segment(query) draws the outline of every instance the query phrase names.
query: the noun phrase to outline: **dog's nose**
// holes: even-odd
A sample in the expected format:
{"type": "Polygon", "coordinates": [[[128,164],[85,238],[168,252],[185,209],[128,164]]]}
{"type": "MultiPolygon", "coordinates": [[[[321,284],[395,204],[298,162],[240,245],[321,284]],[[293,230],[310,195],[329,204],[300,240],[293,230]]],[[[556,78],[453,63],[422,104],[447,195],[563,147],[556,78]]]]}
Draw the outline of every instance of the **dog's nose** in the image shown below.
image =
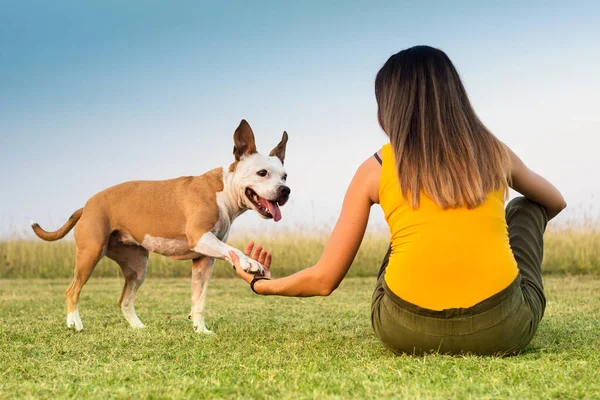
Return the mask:
{"type": "Polygon", "coordinates": [[[280,186],[278,190],[280,196],[289,196],[289,195],[291,191],[289,187],[285,186],[280,186]]]}

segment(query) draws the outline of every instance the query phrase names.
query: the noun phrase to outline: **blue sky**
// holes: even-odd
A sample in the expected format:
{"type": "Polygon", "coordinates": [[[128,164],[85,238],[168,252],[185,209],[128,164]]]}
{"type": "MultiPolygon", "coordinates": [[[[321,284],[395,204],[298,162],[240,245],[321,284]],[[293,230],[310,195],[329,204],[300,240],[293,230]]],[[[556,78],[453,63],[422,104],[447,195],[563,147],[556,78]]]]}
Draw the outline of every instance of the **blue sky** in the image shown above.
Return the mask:
{"type": "MultiPolygon", "coordinates": [[[[329,225],[336,220],[346,188],[357,166],[387,140],[377,125],[373,83],[376,72],[392,53],[420,43],[443,49],[455,63],[477,112],[489,128],[519,154],[529,166],[556,184],[564,192],[571,209],[562,219],[576,218],[600,196],[600,159],[598,155],[600,124],[600,7],[597,2],[441,2],[357,1],[254,2],[54,1],[24,1],[3,2],[0,22],[0,234],[28,229],[28,219],[35,219],[48,229],[56,228],[94,193],[120,182],[137,179],[161,179],[198,174],[232,161],[232,134],[242,117],[248,120],[255,131],[259,151],[269,152],[286,129],[290,136],[286,161],[293,200],[283,208],[283,220],[276,225],[247,212],[233,228],[257,230],[293,228],[299,224],[329,225]]],[[[374,208],[372,223],[382,225],[381,212],[374,208]]]]}

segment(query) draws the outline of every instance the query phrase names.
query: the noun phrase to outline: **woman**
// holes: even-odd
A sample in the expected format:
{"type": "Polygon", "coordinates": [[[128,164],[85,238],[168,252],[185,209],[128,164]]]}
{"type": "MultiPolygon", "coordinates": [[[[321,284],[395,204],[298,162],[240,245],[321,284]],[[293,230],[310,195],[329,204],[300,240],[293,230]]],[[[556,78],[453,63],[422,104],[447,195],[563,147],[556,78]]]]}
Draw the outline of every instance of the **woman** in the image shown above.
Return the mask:
{"type": "MultiPolygon", "coordinates": [[[[532,171],[485,127],[474,112],[456,69],[443,51],[426,46],[415,46],[391,56],[378,73],[375,82],[379,124],[391,141],[359,167],[347,191],[339,219],[319,261],[313,266],[281,279],[255,278],[241,269],[235,254],[230,254],[236,270],[258,294],[288,296],[326,296],[336,289],[350,267],[363,238],[372,204],[380,204],[391,232],[391,245],[381,267],[372,302],[372,323],[375,333],[386,346],[396,353],[420,354],[433,351],[452,354],[512,354],[523,350],[530,342],[544,313],[545,303],[541,274],[543,235],[547,222],[566,207],[565,199],[553,185],[532,171]],[[510,186],[522,195],[503,207],[510,186]]],[[[252,256],[269,267],[270,254],[258,246],[252,256]]],[[[249,255],[254,245],[250,243],[247,250],[249,255]]]]}

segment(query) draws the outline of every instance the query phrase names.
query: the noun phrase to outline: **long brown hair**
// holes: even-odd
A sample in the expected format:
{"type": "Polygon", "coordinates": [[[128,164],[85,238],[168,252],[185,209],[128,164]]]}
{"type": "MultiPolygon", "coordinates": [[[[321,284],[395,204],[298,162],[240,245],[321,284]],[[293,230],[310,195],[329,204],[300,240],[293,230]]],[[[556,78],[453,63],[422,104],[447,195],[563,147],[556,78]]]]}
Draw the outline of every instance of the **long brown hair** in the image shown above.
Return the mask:
{"type": "Polygon", "coordinates": [[[458,73],[449,58],[443,51],[427,46],[415,46],[391,56],[379,71],[375,81],[375,93],[378,106],[378,118],[380,126],[390,139],[395,158],[396,168],[402,194],[413,208],[419,208],[421,190],[443,209],[461,207],[473,208],[482,203],[490,192],[503,189],[508,193],[508,175],[510,160],[503,144],[480,121],[471,105],[458,73]]]}

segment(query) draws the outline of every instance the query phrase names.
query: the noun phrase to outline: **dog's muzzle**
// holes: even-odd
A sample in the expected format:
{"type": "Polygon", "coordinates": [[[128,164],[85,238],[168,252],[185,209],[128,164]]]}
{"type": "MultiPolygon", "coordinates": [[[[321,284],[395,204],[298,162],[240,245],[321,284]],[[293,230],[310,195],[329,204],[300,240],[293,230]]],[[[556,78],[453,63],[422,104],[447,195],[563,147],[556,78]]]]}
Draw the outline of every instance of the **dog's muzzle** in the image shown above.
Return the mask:
{"type": "Polygon", "coordinates": [[[283,185],[278,188],[278,193],[277,202],[281,205],[285,204],[288,201],[291,190],[288,186],[283,185]]]}

